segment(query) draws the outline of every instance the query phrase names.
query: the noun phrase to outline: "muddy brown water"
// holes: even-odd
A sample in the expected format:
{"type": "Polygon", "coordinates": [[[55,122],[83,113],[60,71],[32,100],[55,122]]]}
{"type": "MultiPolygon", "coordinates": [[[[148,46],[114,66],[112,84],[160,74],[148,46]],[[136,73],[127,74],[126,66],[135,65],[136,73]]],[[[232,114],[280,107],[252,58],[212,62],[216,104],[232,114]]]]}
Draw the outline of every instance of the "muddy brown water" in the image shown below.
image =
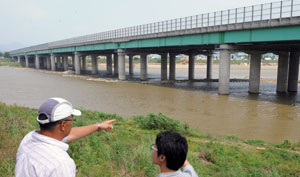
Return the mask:
{"type": "MultiPolygon", "coordinates": [[[[261,88],[262,93],[258,95],[249,95],[247,92],[248,86],[248,82],[236,82],[230,84],[231,95],[227,96],[217,94],[218,83],[214,82],[193,82],[160,83],[155,81],[159,77],[159,70],[150,70],[150,76],[154,81],[152,84],[144,84],[137,82],[120,82],[114,79],[110,79],[92,78],[88,76],[77,76],[42,70],[20,68],[0,67],[0,101],[9,104],[15,104],[28,107],[37,108],[42,102],[50,97],[61,97],[70,101],[75,107],[101,111],[109,113],[115,113],[126,118],[134,115],[145,114],[150,112],[157,113],[161,112],[173,118],[189,124],[193,127],[197,127],[202,131],[214,135],[235,135],[243,139],[259,139],[275,143],[281,143],[285,138],[297,143],[300,139],[300,94],[276,94],[276,85],[273,83],[262,83],[261,88]]],[[[185,78],[185,74],[179,75],[187,71],[177,71],[179,78],[185,78]]],[[[235,71],[240,78],[244,71],[235,71]]],[[[234,74],[230,77],[235,77],[234,74]]]]}

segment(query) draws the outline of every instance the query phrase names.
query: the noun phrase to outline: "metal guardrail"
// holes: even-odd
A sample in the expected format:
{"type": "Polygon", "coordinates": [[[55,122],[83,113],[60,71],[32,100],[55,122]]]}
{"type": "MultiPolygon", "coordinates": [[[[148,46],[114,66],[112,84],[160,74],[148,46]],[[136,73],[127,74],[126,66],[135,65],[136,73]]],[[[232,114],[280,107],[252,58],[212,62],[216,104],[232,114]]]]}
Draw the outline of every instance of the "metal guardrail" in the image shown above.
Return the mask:
{"type": "Polygon", "coordinates": [[[128,37],[160,33],[178,31],[182,30],[191,29],[224,25],[248,22],[276,19],[293,17],[300,16],[300,0],[285,0],[283,1],[275,2],[263,4],[244,7],[214,12],[180,18],[147,24],[130,27],[109,31],[71,38],[48,43],[38,45],[11,51],[10,54],[15,54],[28,52],[40,50],[45,50],[55,48],[71,46],[77,46],[82,44],[91,43],[100,43],[109,40],[113,40],[128,37]]]}

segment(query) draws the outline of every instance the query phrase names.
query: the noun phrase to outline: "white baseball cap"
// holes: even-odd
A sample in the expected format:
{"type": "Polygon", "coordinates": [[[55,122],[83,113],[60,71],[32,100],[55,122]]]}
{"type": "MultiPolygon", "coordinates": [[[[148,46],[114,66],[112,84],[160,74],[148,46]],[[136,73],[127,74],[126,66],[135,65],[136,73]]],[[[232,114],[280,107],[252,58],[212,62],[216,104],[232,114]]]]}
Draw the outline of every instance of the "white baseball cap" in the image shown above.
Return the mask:
{"type": "Polygon", "coordinates": [[[50,98],[42,104],[39,108],[37,117],[37,121],[42,124],[50,123],[51,122],[55,122],[66,118],[70,116],[71,115],[80,116],[81,114],[82,113],[78,110],[76,109],[73,109],[72,104],[68,101],[64,99],[60,98],[50,98]],[[40,120],[38,116],[42,114],[45,114],[47,118],[48,119],[42,120],[40,120]]]}

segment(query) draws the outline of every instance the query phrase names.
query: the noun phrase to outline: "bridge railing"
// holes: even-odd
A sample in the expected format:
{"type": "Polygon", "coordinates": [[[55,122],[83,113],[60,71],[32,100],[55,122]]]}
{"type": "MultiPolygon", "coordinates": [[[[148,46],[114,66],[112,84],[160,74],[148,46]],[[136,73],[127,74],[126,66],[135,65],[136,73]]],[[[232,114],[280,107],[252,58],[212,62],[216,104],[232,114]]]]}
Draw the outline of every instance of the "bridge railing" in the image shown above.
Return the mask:
{"type": "Polygon", "coordinates": [[[202,28],[223,25],[266,20],[285,18],[300,16],[300,0],[285,0],[283,1],[275,2],[232,9],[197,15],[163,21],[147,24],[130,27],[114,30],[98,33],[62,40],[34,46],[21,49],[10,52],[11,54],[18,53],[22,53],[30,51],[43,50],[50,48],[55,48],[71,46],[77,46],[85,44],[94,43],[100,43],[105,42],[109,40],[115,40],[130,37],[152,34],[185,30],[198,28],[202,28]]]}

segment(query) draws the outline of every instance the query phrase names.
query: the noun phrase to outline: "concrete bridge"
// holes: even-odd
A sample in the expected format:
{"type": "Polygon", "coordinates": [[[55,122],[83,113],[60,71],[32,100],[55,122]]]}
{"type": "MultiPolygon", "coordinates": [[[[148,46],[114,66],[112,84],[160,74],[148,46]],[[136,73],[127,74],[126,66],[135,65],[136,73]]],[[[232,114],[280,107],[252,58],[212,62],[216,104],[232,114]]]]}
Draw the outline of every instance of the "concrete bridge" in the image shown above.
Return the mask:
{"type": "Polygon", "coordinates": [[[78,76],[83,70],[86,70],[86,57],[90,56],[92,60],[92,74],[98,74],[98,56],[106,56],[107,75],[117,75],[120,80],[126,80],[125,63],[125,55],[129,56],[129,74],[133,75],[133,56],[140,55],[140,80],[147,80],[147,54],[159,54],[161,57],[161,80],[176,80],[176,55],[181,54],[189,55],[188,79],[192,81],[194,78],[194,56],[200,54],[207,55],[207,69],[206,78],[211,80],[212,72],[212,56],[213,52],[220,52],[219,73],[219,94],[229,94],[230,74],[230,55],[237,52],[244,52],[251,55],[250,66],[249,93],[259,93],[261,62],[261,55],[267,53],[273,53],[279,55],[277,81],[277,92],[297,91],[298,85],[299,60],[300,44],[300,0],[289,0],[283,1],[232,9],[186,17],[114,30],[57,41],[38,45],[20,49],[10,52],[11,57],[20,63],[24,63],[26,67],[34,67],[38,69],[46,69],[54,71],[59,70],[68,70],[68,65],[72,65],[72,68],[78,76]],[[71,63],[68,63],[69,57],[72,58],[71,63]],[[167,72],[169,63],[169,78],[167,72]]]}

